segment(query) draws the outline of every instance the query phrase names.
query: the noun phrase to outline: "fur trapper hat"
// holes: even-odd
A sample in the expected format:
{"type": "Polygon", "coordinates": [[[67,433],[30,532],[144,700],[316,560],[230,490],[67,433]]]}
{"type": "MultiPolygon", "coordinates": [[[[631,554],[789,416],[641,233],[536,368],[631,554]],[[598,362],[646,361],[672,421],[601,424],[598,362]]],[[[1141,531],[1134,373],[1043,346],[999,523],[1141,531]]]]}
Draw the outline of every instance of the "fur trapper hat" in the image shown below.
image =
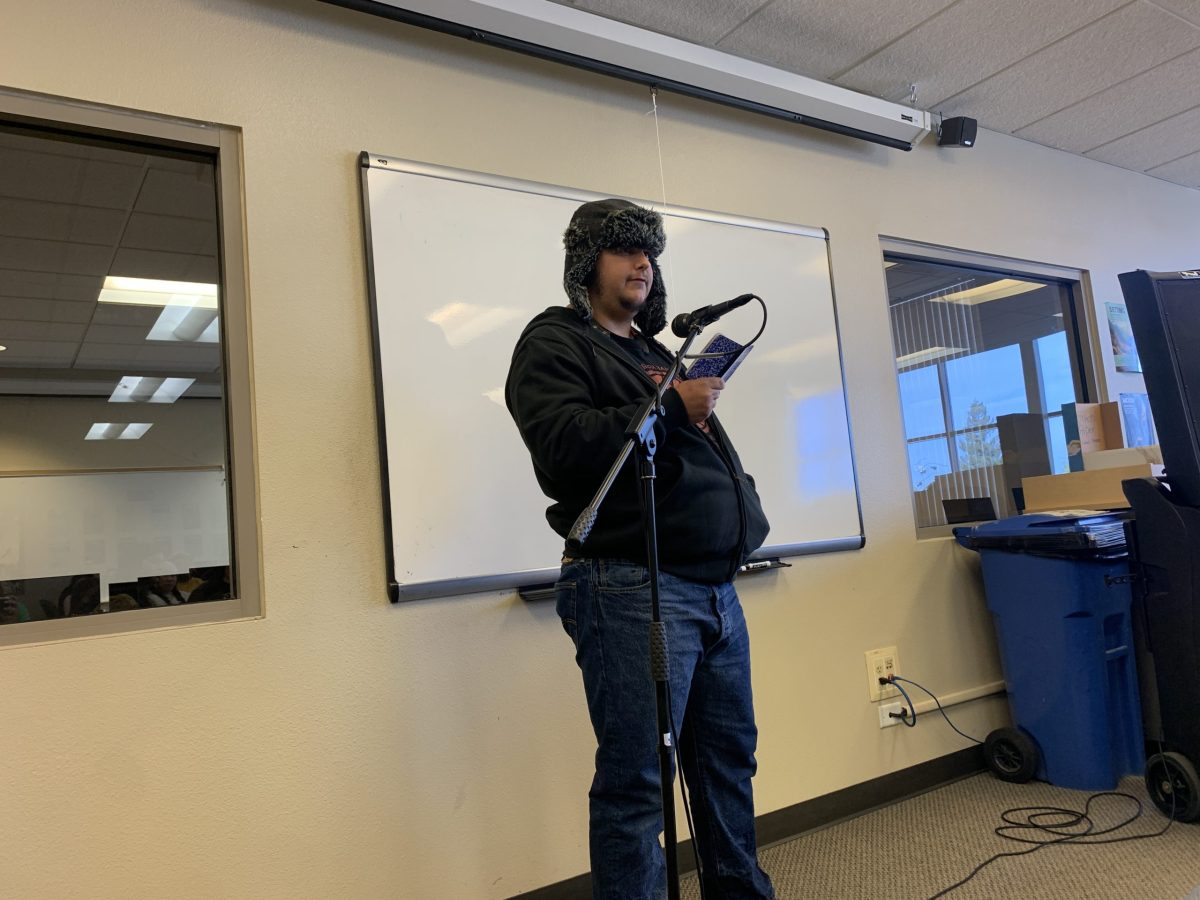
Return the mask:
{"type": "Polygon", "coordinates": [[[653,280],[645,304],[635,317],[634,323],[643,334],[654,337],[666,325],[666,292],[658,262],[666,241],[661,215],[655,212],[622,199],[606,199],[585,203],[576,210],[563,237],[565,255],[563,284],[572,307],[586,319],[591,319],[592,310],[588,295],[588,285],[600,252],[606,249],[637,248],[645,251],[650,258],[653,280]]]}

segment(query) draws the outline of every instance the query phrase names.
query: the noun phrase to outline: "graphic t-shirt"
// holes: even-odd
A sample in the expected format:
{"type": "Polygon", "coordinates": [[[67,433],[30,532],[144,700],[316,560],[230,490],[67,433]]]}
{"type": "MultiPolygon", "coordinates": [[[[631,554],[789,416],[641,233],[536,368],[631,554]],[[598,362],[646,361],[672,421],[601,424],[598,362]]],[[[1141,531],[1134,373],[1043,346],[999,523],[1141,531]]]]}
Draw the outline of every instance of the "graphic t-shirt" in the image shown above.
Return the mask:
{"type": "MultiPolygon", "coordinates": [[[[643,336],[636,334],[631,338],[626,338],[610,333],[613,340],[637,363],[656,384],[661,384],[668,371],[669,366],[660,354],[654,350],[643,336]]],[[[715,440],[707,419],[695,424],[701,431],[715,440]]],[[[682,382],[684,378],[677,375],[671,386],[675,386],[682,382]]]]}

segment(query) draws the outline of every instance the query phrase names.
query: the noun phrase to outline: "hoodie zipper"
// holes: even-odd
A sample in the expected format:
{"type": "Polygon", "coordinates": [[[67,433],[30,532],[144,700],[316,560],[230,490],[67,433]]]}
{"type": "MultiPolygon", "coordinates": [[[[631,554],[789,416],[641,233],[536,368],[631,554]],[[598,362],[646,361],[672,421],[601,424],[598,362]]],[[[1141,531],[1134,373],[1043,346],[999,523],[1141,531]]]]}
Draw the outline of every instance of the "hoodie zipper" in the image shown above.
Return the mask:
{"type": "MultiPolygon", "coordinates": [[[[739,537],[732,553],[727,581],[732,581],[736,575],[739,563],[745,543],[748,524],[742,487],[728,451],[724,430],[713,412],[712,416],[715,421],[714,433],[717,439],[714,443],[718,451],[718,455],[724,464],[735,489],[739,516],[739,537]]],[[[644,370],[607,339],[601,340],[589,329],[588,338],[595,345],[599,346],[618,361],[637,373],[656,390],[658,385],[644,370]]],[[[655,340],[647,338],[648,343],[659,346],[655,340]]]]}

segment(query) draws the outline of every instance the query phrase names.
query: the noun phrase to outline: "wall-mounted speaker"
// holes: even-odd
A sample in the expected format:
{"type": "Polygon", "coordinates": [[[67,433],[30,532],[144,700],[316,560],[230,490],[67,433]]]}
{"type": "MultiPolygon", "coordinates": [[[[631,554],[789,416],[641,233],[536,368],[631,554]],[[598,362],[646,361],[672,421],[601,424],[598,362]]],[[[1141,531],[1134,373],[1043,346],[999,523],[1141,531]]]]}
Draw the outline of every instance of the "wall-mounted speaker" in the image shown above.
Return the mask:
{"type": "Polygon", "coordinates": [[[939,146],[953,146],[970,147],[974,146],[977,132],[977,120],[969,117],[952,117],[943,120],[939,129],[937,142],[939,146]]]}

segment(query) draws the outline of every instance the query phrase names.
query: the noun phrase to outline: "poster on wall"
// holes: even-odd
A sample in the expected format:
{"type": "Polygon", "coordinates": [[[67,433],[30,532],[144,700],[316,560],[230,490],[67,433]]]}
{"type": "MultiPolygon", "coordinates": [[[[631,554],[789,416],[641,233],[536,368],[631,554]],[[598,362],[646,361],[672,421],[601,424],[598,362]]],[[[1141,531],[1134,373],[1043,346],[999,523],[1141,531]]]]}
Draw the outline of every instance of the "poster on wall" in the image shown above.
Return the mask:
{"type": "Polygon", "coordinates": [[[1120,372],[1141,373],[1142,369],[1129,320],[1128,311],[1124,303],[1105,303],[1116,371],[1120,372]]]}

